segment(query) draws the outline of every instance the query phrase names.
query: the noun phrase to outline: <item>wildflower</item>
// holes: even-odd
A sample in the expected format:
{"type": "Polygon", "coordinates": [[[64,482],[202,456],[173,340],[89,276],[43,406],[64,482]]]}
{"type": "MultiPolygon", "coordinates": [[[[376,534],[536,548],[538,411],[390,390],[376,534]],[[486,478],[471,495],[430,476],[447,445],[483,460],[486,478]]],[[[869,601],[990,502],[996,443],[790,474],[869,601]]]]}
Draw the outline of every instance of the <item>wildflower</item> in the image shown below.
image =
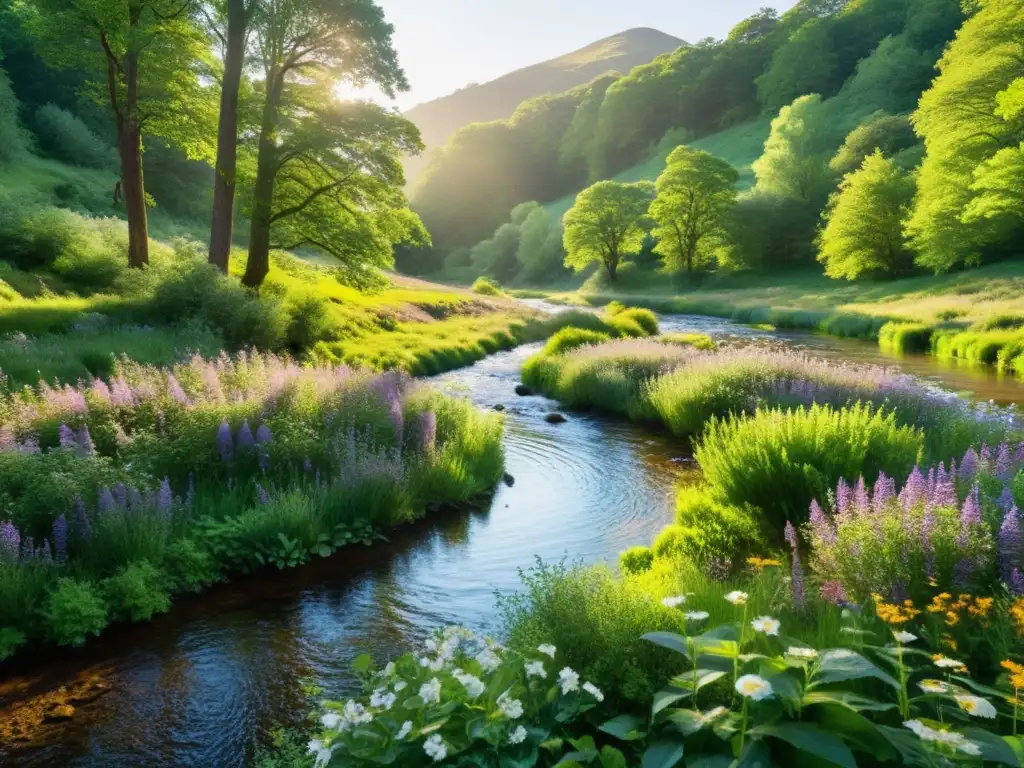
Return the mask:
{"type": "Polygon", "coordinates": [[[488,673],[492,672],[498,668],[501,664],[501,658],[490,649],[486,649],[476,656],[476,660],[481,666],[484,671],[488,673]]]}
{"type": "Polygon", "coordinates": [[[705,620],[709,617],[709,613],[706,611],[685,612],[684,616],[687,620],[694,621],[701,621],[705,620]]]}
{"type": "Polygon", "coordinates": [[[68,532],[68,524],[65,515],[61,514],[54,522],[52,528],[54,543],[54,553],[58,562],[64,562],[67,558],[68,532]]]}
{"type": "Polygon", "coordinates": [[[954,659],[946,657],[940,654],[933,655],[933,662],[935,666],[945,669],[962,670],[966,670],[966,666],[964,663],[954,659]]]}
{"type": "Polygon", "coordinates": [[[940,680],[930,679],[924,679],[918,682],[918,687],[926,693],[935,694],[941,694],[945,693],[949,690],[949,686],[944,682],[940,680]]]}
{"type": "Polygon", "coordinates": [[[424,750],[428,757],[432,758],[433,761],[438,762],[443,761],[447,756],[447,749],[442,737],[438,734],[433,734],[424,742],[424,750]]]}
{"type": "Polygon", "coordinates": [[[599,702],[604,702],[604,696],[601,690],[589,681],[583,684],[583,690],[587,692],[599,702]]]}
{"type": "Polygon", "coordinates": [[[255,484],[258,503],[261,505],[267,505],[270,501],[270,497],[268,492],[263,487],[259,482],[255,484]]]}
{"type": "Polygon", "coordinates": [[[904,511],[908,511],[922,501],[925,497],[926,490],[924,477],[916,464],[903,489],[900,493],[898,499],[900,506],[904,511]]]}
{"type": "Polygon", "coordinates": [[[342,720],[341,729],[346,730],[361,724],[372,722],[373,716],[362,704],[350,699],[345,705],[342,715],[342,720]]]}
{"type": "Polygon", "coordinates": [[[685,596],[679,595],[681,596],[674,596],[666,597],[661,600],[662,605],[668,608],[676,608],[684,604],[686,600],[685,596]]]}
{"type": "Polygon", "coordinates": [[[1009,660],[1000,661],[1001,666],[1011,672],[1009,680],[1012,687],[1018,690],[1024,688],[1024,665],[1018,664],[1009,660]]]}
{"type": "Polygon", "coordinates": [[[725,597],[726,600],[736,606],[745,605],[749,597],[748,593],[737,590],[729,593],[725,597]]]}
{"type": "Polygon", "coordinates": [[[876,594],[871,594],[875,603],[876,615],[884,622],[893,625],[897,625],[905,623],[915,618],[921,611],[914,608],[912,602],[907,600],[901,605],[892,604],[886,603],[880,595],[876,594]]]}
{"type": "Polygon", "coordinates": [[[272,433],[269,427],[265,424],[260,424],[255,433],[255,442],[259,445],[266,445],[272,442],[272,433]]]}
{"type": "Polygon", "coordinates": [[[421,699],[427,704],[438,703],[440,700],[441,684],[439,680],[435,677],[428,682],[421,685],[418,694],[421,699]]]}
{"type": "Polygon", "coordinates": [[[396,693],[387,692],[386,689],[380,688],[373,692],[370,701],[370,705],[375,708],[381,708],[385,710],[390,710],[397,698],[396,693]]]}
{"type": "Polygon", "coordinates": [[[225,419],[222,419],[217,431],[216,439],[217,449],[222,462],[228,463],[232,460],[233,454],[233,442],[230,427],[225,419]]]}
{"type": "Polygon", "coordinates": [[[539,661],[534,661],[526,664],[525,669],[528,677],[538,677],[542,679],[546,679],[547,675],[543,662],[539,661]]]}
{"type": "Polygon", "coordinates": [[[95,447],[93,442],[87,425],[83,425],[74,438],[82,455],[87,457],[95,455],[95,447]]]}
{"type": "Polygon", "coordinates": [[[1009,607],[1009,612],[1014,621],[1018,635],[1024,635],[1024,598],[1017,597],[1009,607]]]}
{"type": "Polygon", "coordinates": [[[486,687],[482,681],[474,675],[466,674],[455,674],[456,679],[464,686],[470,698],[474,699],[480,696],[485,691],[486,687]]]}
{"type": "Polygon", "coordinates": [[[508,740],[508,744],[515,745],[522,743],[527,737],[527,731],[521,724],[509,733],[508,740]]]}
{"type": "Polygon", "coordinates": [[[21,543],[21,537],[18,529],[10,520],[0,524],[0,562],[17,562],[19,558],[19,551],[21,543]]]}
{"type": "Polygon", "coordinates": [[[169,373],[167,377],[168,393],[172,399],[181,405],[187,406],[191,404],[187,395],[184,391],[179,381],[173,373],[169,373]]]}
{"type": "Polygon", "coordinates": [[[327,764],[330,760],[333,754],[333,748],[327,747],[318,739],[312,739],[308,744],[307,751],[311,754],[315,755],[315,765],[319,767],[327,764]]]}
{"type": "Polygon", "coordinates": [[[563,695],[579,690],[579,675],[569,667],[564,667],[559,674],[559,681],[563,695]]]}
{"type": "Polygon", "coordinates": [[[812,660],[818,657],[818,653],[815,649],[803,647],[791,646],[786,650],[786,656],[801,660],[812,660]]]}
{"type": "Polygon", "coordinates": [[[768,567],[781,567],[781,562],[775,559],[755,557],[749,557],[746,561],[747,564],[756,570],[760,571],[768,567]]]}
{"type": "Polygon", "coordinates": [[[958,475],[961,480],[968,481],[973,480],[977,472],[978,456],[973,448],[969,448],[965,453],[961,461],[960,466],[958,471],[958,475]]]}
{"type": "Polygon", "coordinates": [[[852,506],[852,490],[844,479],[840,479],[839,483],[836,490],[836,511],[838,515],[844,515],[849,512],[852,506]]]}
{"type": "Polygon", "coordinates": [[[549,644],[541,644],[537,649],[539,652],[549,656],[550,658],[554,659],[556,652],[556,646],[549,644]]]}
{"type": "Polygon", "coordinates": [[[892,632],[893,636],[897,643],[906,644],[913,642],[917,640],[917,636],[902,630],[892,632]]]}
{"type": "Polygon", "coordinates": [[[781,625],[778,620],[767,616],[762,616],[752,621],[750,626],[757,632],[763,633],[768,635],[777,636],[781,625]]]}
{"type": "Polygon", "coordinates": [[[1004,580],[1009,582],[1014,568],[1020,563],[1023,543],[1021,533],[1019,515],[1016,506],[1011,506],[1004,516],[999,533],[999,559],[1004,580]]]}
{"type": "Polygon", "coordinates": [[[824,582],[819,591],[821,598],[826,601],[836,605],[844,604],[849,602],[848,596],[841,582],[834,580],[824,582]]]}
{"type": "Polygon", "coordinates": [[[832,524],[816,500],[813,500],[810,506],[810,514],[809,518],[814,538],[821,543],[827,546],[835,543],[836,537],[836,533],[832,524]]]}
{"type": "Polygon", "coordinates": [[[969,741],[960,734],[950,731],[939,730],[931,728],[918,720],[910,720],[903,723],[905,727],[913,731],[922,741],[927,741],[945,745],[969,755],[980,756],[980,748],[975,744],[969,741]]]}
{"type": "Polygon", "coordinates": [[[784,530],[784,537],[787,543],[794,549],[797,547],[798,541],[796,531],[791,522],[787,520],[784,530]]]}
{"type": "Polygon", "coordinates": [[[74,529],[76,537],[83,542],[89,542],[92,537],[92,527],[87,514],[84,502],[80,495],[76,494],[74,502],[75,515],[74,522],[74,529]]]}
{"type": "Polygon", "coordinates": [[[1010,466],[1011,459],[1009,447],[1007,443],[1004,442],[999,445],[995,463],[995,473],[997,477],[1004,480],[1008,479],[1011,473],[1010,466]]]}
{"type": "Polygon", "coordinates": [[[165,476],[158,491],[156,501],[156,507],[158,511],[165,513],[170,511],[173,501],[172,491],[169,482],[169,478],[165,476]]]}
{"type": "Polygon", "coordinates": [[[241,453],[253,450],[255,447],[255,440],[247,419],[245,419],[237,434],[235,444],[236,452],[241,453]]]}
{"type": "Polygon", "coordinates": [[[873,489],[872,510],[877,515],[882,514],[891,502],[896,498],[895,483],[894,479],[887,476],[884,472],[880,472],[873,489]]]}
{"type": "Polygon", "coordinates": [[[325,728],[333,730],[338,728],[342,721],[342,716],[335,712],[329,712],[322,715],[321,722],[325,728]]]}
{"type": "Polygon", "coordinates": [[[509,698],[507,690],[499,696],[496,702],[499,708],[506,717],[513,720],[517,719],[522,716],[524,709],[522,702],[518,699],[509,698]]]}
{"type": "Polygon", "coordinates": [[[405,738],[411,731],[413,727],[412,721],[405,721],[398,732],[397,732],[395,737],[397,740],[401,740],[405,738]]]}
{"type": "Polygon", "coordinates": [[[428,452],[434,449],[436,443],[437,421],[436,413],[432,411],[427,411],[419,414],[417,421],[420,440],[421,451],[428,452]]]}
{"type": "Polygon", "coordinates": [[[755,701],[759,701],[773,697],[774,693],[771,685],[767,680],[757,675],[749,674],[741,677],[736,681],[735,688],[738,693],[755,701]]]}
{"type": "Polygon", "coordinates": [[[995,719],[997,714],[995,707],[990,702],[983,698],[976,696],[963,694],[955,696],[956,701],[964,711],[973,716],[989,719],[995,719]]]}

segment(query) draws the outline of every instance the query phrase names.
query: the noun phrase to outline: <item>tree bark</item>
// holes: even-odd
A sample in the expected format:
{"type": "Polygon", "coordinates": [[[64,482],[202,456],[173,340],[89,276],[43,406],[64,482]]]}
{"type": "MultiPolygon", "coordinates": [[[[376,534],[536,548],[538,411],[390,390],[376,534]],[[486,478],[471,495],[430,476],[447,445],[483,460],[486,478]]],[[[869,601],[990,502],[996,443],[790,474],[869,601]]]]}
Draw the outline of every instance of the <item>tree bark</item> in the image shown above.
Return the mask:
{"type": "Polygon", "coordinates": [[[611,253],[605,258],[604,263],[610,282],[616,282],[617,269],[619,261],[619,255],[616,253],[611,253]]]}
{"type": "Polygon", "coordinates": [[[258,148],[257,171],[251,220],[249,248],[245,272],[241,282],[250,288],[259,289],[269,271],[269,256],[273,207],[273,199],[277,168],[275,137],[277,128],[279,102],[283,85],[283,76],[278,73],[273,73],[267,88],[267,98],[264,108],[258,148]]]}
{"type": "MultiPolygon", "coordinates": [[[[125,87],[125,104],[117,122],[118,144],[122,176],[122,186],[128,223],[129,245],[128,263],[130,268],[141,268],[149,264],[148,227],[142,157],[142,131],[138,105],[139,56],[137,50],[131,48],[125,53],[122,64],[125,87]]],[[[141,10],[133,5],[129,7],[129,25],[134,30],[138,27],[141,10]]]]}
{"type": "Polygon", "coordinates": [[[214,182],[210,247],[208,261],[222,272],[227,273],[233,232],[234,203],[237,168],[238,116],[239,92],[244,60],[248,18],[244,0],[227,0],[227,26],[224,67],[219,118],[217,151],[214,182]]]}

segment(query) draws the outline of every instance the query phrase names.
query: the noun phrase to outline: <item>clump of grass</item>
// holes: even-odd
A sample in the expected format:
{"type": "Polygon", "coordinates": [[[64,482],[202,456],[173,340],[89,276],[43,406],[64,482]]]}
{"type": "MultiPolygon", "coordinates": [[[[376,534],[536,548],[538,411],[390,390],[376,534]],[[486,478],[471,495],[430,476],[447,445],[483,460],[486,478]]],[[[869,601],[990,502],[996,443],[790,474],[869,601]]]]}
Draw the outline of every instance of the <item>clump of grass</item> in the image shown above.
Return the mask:
{"type": "Polygon", "coordinates": [[[660,335],[657,340],[663,343],[689,347],[704,351],[713,351],[717,349],[717,345],[707,334],[689,333],[684,333],[678,332],[660,335]]]}
{"type": "Polygon", "coordinates": [[[792,410],[759,410],[750,417],[710,419],[694,454],[709,484],[725,499],[734,504],[750,504],[761,509],[773,530],[780,534],[787,519],[798,525],[806,520],[808,506],[815,497],[821,497],[843,477],[873,476],[883,471],[890,477],[905,478],[921,457],[924,445],[924,432],[909,426],[899,426],[895,414],[859,403],[847,408],[835,409],[828,405],[792,410]]]}
{"type": "Polygon", "coordinates": [[[560,355],[582,346],[601,343],[610,340],[610,335],[602,332],[571,327],[562,329],[549,338],[542,351],[543,355],[560,355]]]}
{"type": "Polygon", "coordinates": [[[932,353],[940,357],[959,359],[972,363],[993,365],[999,362],[1001,354],[1005,360],[1007,356],[1002,350],[1011,345],[1015,345],[1024,338],[1024,332],[1017,330],[962,330],[951,329],[935,331],[931,340],[932,353]]]}
{"type": "Polygon", "coordinates": [[[660,332],[659,324],[656,315],[649,310],[638,308],[626,308],[611,315],[613,319],[613,324],[618,324],[627,321],[632,321],[644,331],[642,335],[655,336],[660,332]]]}
{"type": "Polygon", "coordinates": [[[935,330],[932,326],[916,323],[894,322],[888,322],[879,330],[879,346],[883,349],[899,354],[916,353],[923,353],[929,351],[933,334],[935,330]]]}
{"type": "Polygon", "coordinates": [[[489,277],[481,276],[476,279],[471,288],[471,292],[487,296],[499,296],[503,294],[501,286],[497,281],[489,277]]]}

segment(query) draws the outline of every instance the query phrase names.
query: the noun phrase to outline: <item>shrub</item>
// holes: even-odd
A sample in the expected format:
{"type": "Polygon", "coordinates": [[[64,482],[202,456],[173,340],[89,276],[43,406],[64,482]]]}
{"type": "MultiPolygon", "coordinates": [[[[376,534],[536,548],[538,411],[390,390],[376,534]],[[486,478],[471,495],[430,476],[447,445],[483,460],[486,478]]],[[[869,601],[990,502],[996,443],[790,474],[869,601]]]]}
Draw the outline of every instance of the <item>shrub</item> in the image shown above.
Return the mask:
{"type": "Polygon", "coordinates": [[[549,338],[542,351],[546,355],[559,355],[582,346],[597,344],[610,340],[610,336],[605,333],[570,327],[559,331],[549,338]]]}
{"type": "Polygon", "coordinates": [[[627,308],[625,304],[617,300],[613,300],[606,305],[604,312],[609,316],[614,316],[626,310],[627,308]]]}
{"type": "Polygon", "coordinates": [[[107,602],[109,612],[112,619],[137,622],[147,620],[155,614],[169,611],[171,601],[166,576],[148,561],[142,560],[121,568],[115,575],[104,580],[100,585],[107,602]]]}
{"type": "Polygon", "coordinates": [[[708,336],[704,334],[692,333],[677,333],[660,334],[658,341],[668,344],[691,347],[704,351],[715,351],[718,345],[708,336]]]}
{"type": "Polygon", "coordinates": [[[60,645],[82,645],[90,635],[98,635],[104,629],[108,622],[106,606],[95,585],[90,582],[80,581],[70,578],[60,578],[44,604],[42,613],[49,638],[60,645]]]}
{"type": "Polygon", "coordinates": [[[492,296],[499,296],[504,294],[499,283],[495,280],[489,277],[481,276],[476,279],[471,288],[473,292],[481,295],[492,296]]]}
{"type": "Polygon", "coordinates": [[[760,410],[750,417],[710,420],[694,453],[709,483],[726,500],[736,505],[750,504],[760,508],[774,531],[781,532],[786,520],[805,521],[809,503],[845,477],[874,476],[883,471],[894,477],[906,477],[922,452],[924,437],[921,431],[907,426],[899,427],[894,414],[860,403],[851,407],[838,409],[820,405],[794,410],[760,410]]]}
{"type": "Polygon", "coordinates": [[[217,581],[220,574],[220,569],[214,555],[205,547],[200,547],[193,538],[182,538],[172,543],[166,548],[164,558],[164,567],[173,592],[199,592],[205,587],[217,581]]]}
{"type": "Polygon", "coordinates": [[[40,146],[47,154],[67,163],[99,168],[109,168],[116,164],[116,155],[113,149],[92,132],[86,124],[73,114],[51,103],[38,108],[35,115],[35,126],[40,146]]]}
{"type": "Polygon", "coordinates": [[[625,320],[631,320],[643,330],[643,335],[652,336],[656,336],[660,331],[658,320],[656,315],[649,310],[640,308],[628,308],[614,314],[613,316],[615,325],[625,320]]]}
{"type": "Polygon", "coordinates": [[[630,575],[634,575],[648,571],[654,563],[654,552],[650,547],[640,546],[636,546],[626,550],[620,554],[619,559],[620,568],[624,574],[630,575]]]}
{"type": "Polygon", "coordinates": [[[924,324],[900,322],[888,322],[879,330],[879,344],[881,348],[901,354],[910,353],[925,353],[930,349],[932,336],[934,328],[924,324]]]}
{"type": "Polygon", "coordinates": [[[692,531],[685,543],[679,542],[680,553],[699,565],[705,565],[712,561],[741,563],[749,556],[765,551],[767,538],[762,529],[762,518],[760,510],[746,506],[736,506],[719,501],[709,488],[682,487],[678,493],[676,507],[676,521],[678,525],[692,531]]]}

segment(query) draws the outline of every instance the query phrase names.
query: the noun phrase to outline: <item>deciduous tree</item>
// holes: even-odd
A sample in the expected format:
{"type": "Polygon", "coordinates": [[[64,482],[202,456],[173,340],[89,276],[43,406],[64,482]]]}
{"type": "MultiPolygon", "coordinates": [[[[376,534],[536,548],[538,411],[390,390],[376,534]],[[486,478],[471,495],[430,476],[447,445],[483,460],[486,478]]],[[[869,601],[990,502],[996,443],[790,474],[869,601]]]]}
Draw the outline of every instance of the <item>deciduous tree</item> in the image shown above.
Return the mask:
{"type": "Polygon", "coordinates": [[[565,265],[580,272],[594,262],[602,265],[611,281],[615,281],[618,268],[625,255],[640,249],[650,224],[647,212],[653,197],[654,186],[648,182],[628,184],[609,181],[597,182],[579,194],[574,205],[563,218],[564,231],[563,240],[566,253],[565,265]]]}

